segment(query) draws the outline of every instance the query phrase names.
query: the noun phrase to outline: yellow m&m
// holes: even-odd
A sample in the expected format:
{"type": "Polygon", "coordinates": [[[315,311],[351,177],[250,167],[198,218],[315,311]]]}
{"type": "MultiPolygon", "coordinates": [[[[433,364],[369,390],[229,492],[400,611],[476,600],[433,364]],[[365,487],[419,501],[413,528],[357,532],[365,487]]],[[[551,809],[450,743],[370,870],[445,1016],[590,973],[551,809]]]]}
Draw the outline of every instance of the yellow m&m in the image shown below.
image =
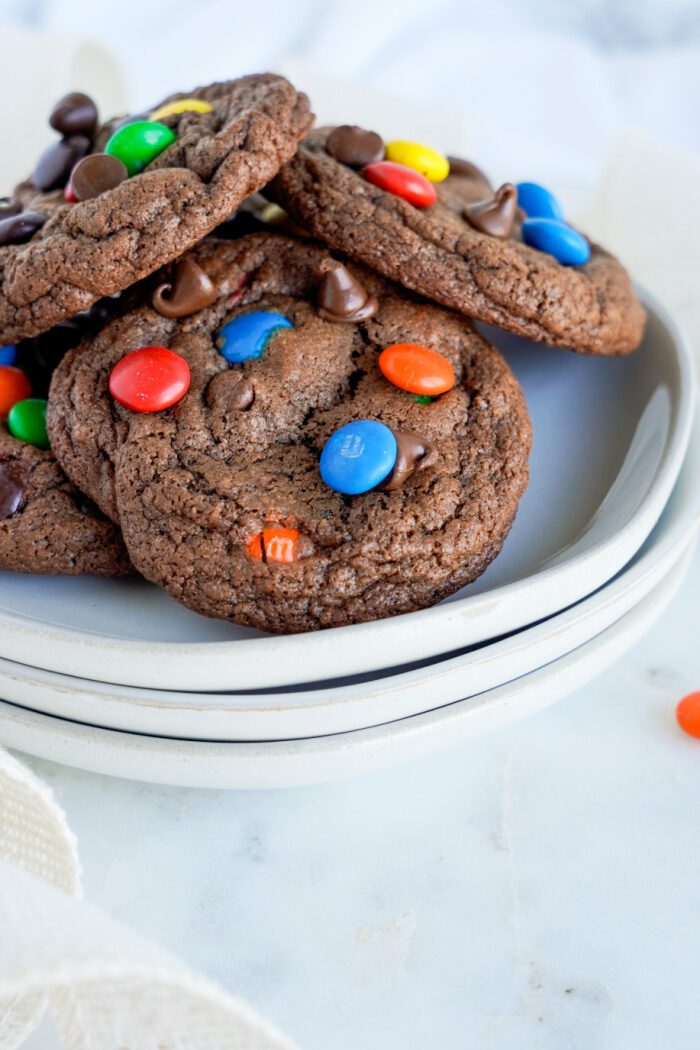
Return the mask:
{"type": "Polygon", "coordinates": [[[212,104],[204,100],[193,98],[180,99],[163,105],[150,114],[150,121],[159,121],[166,117],[190,111],[202,114],[211,112],[213,108],[212,104]]]}
{"type": "Polygon", "coordinates": [[[449,175],[449,161],[441,154],[432,148],[416,142],[399,140],[395,140],[386,144],[386,159],[393,162],[398,163],[417,171],[431,182],[441,182],[449,175]]]}

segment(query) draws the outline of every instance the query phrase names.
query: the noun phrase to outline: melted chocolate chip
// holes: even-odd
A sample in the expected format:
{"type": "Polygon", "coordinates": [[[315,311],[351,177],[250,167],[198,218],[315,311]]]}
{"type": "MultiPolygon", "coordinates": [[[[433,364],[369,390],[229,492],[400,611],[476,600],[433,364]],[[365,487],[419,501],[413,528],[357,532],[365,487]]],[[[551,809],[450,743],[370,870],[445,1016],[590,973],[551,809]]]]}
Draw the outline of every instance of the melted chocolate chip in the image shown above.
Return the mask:
{"type": "Polygon", "coordinates": [[[32,175],[32,182],[40,190],[44,192],[64,187],[68,180],[74,166],[87,152],[90,147],[90,140],[84,136],[74,136],[61,140],[48,148],[41,156],[32,175]]]}
{"type": "Polygon", "coordinates": [[[128,178],[128,170],[121,160],[114,156],[102,153],[96,153],[85,157],[75,166],[70,176],[71,186],[76,197],[81,201],[94,198],[105,192],[114,188],[128,178]]]}
{"type": "Polygon", "coordinates": [[[16,472],[10,464],[0,463],[0,521],[8,519],[21,508],[24,501],[24,491],[16,472]]]}
{"type": "Polygon", "coordinates": [[[488,200],[467,205],[463,208],[463,216],[472,227],[479,231],[498,238],[506,238],[510,236],[515,221],[517,209],[517,191],[514,185],[507,183],[498,189],[494,197],[488,200]]]}
{"type": "Polygon", "coordinates": [[[385,154],[384,140],[376,133],[353,125],[342,125],[333,129],[327,138],[325,148],[327,153],[340,162],[354,168],[361,168],[371,163],[382,160],[385,154]]]}
{"type": "Polygon", "coordinates": [[[161,315],[170,318],[178,318],[188,316],[201,310],[215,302],[217,298],[217,289],[204,271],[192,259],[181,259],[175,265],[172,283],[165,283],[156,288],[152,300],[153,308],[161,315]]]}
{"type": "Polygon", "coordinates": [[[46,223],[47,219],[45,215],[31,211],[27,211],[0,220],[0,246],[25,243],[46,223]]]}
{"type": "Polygon", "coordinates": [[[466,177],[478,181],[482,182],[490,189],[492,189],[491,183],[489,179],[481,169],[471,162],[457,157],[449,156],[448,160],[450,167],[450,174],[466,177]]]}
{"type": "Polygon", "coordinates": [[[371,318],[376,314],[378,307],[377,299],[369,294],[362,285],[343,264],[332,259],[323,262],[319,270],[321,277],[317,298],[317,307],[319,315],[325,320],[342,323],[354,323],[371,318]]]}
{"type": "Polygon", "coordinates": [[[86,135],[91,137],[97,124],[98,115],[96,105],[88,95],[80,92],[71,92],[59,100],[54,107],[49,119],[49,125],[64,136],[79,135],[86,135]]]}
{"type": "Polygon", "coordinates": [[[394,467],[389,475],[378,487],[386,491],[392,491],[401,487],[414,473],[434,464],[437,459],[437,451],[435,447],[418,435],[410,432],[394,431],[397,444],[397,456],[394,467]]]}
{"type": "Polygon", "coordinates": [[[255,389],[251,380],[246,377],[241,377],[235,372],[231,371],[219,372],[212,380],[207,388],[206,399],[209,406],[220,411],[223,416],[231,412],[248,410],[253,404],[255,397],[255,389]]]}

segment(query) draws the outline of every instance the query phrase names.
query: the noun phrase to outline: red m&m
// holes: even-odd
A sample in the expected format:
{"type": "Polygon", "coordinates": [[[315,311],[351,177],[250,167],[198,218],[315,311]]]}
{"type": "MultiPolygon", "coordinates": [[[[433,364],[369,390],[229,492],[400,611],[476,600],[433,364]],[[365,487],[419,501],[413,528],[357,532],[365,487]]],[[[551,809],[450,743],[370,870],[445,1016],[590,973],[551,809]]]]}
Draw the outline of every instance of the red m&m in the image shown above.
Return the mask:
{"type": "Polygon", "coordinates": [[[363,170],[365,177],[372,183],[380,188],[397,196],[420,208],[424,208],[434,203],[437,196],[434,186],[419,172],[402,164],[390,161],[379,161],[367,165],[363,170]]]}
{"type": "Polygon", "coordinates": [[[190,370],[186,361],[178,354],[164,347],[145,347],[131,352],[121,359],[111,372],[109,383],[110,392],[116,401],[134,412],[157,412],[171,407],[185,395],[190,385],[190,370]]]}
{"type": "Polygon", "coordinates": [[[380,355],[378,361],[379,367],[385,377],[394,385],[413,394],[434,397],[451,390],[455,383],[455,374],[451,363],[445,356],[434,350],[419,344],[399,343],[386,348],[380,355]]]}
{"type": "Polygon", "coordinates": [[[14,405],[19,402],[28,399],[31,395],[31,386],[26,374],[19,369],[11,366],[0,366],[0,418],[6,417],[14,405]]]}

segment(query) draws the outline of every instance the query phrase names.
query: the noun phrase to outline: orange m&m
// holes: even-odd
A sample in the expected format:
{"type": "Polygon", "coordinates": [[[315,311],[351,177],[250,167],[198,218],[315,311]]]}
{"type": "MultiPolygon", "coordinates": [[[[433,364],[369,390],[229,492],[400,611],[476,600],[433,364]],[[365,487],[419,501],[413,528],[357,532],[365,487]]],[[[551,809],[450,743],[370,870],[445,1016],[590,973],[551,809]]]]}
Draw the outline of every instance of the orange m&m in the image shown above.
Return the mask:
{"type": "Polygon", "coordinates": [[[298,530],[280,527],[265,529],[248,541],[246,549],[249,556],[268,562],[291,563],[296,560],[296,549],[300,534],[298,530]]]}
{"type": "Polygon", "coordinates": [[[26,374],[19,369],[11,366],[0,366],[0,418],[6,417],[14,405],[19,402],[28,399],[31,395],[31,386],[26,374]]]}
{"type": "Polygon", "coordinates": [[[445,356],[434,350],[419,344],[407,343],[399,343],[386,348],[381,353],[378,360],[379,367],[385,377],[394,385],[413,394],[428,396],[437,396],[450,390],[455,384],[455,376],[452,364],[445,356]]]}
{"type": "Polygon", "coordinates": [[[676,710],[676,716],[679,726],[688,734],[696,738],[700,739],[700,692],[695,692],[685,696],[678,704],[676,710]]]}

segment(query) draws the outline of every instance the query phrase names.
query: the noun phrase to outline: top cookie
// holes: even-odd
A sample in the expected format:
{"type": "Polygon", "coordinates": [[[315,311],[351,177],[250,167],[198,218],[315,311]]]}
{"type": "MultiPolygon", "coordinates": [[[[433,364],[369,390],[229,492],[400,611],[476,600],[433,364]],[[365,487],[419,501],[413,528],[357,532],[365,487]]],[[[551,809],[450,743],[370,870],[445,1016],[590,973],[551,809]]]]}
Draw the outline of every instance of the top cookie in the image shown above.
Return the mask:
{"type": "Polygon", "coordinates": [[[53,112],[51,123],[64,137],[40,159],[32,179],[19,185],[10,201],[0,205],[0,346],[39,333],[89,307],[98,298],[118,292],[181,254],[230,216],[244,198],[264,186],[291,155],[312,121],[307,98],[282,77],[264,74],[212,85],[170,97],[145,119],[151,125],[128,133],[115,147],[112,135],[120,127],[115,121],[95,130],[96,114],[87,96],[68,96],[53,112]],[[89,154],[78,181],[83,199],[77,202],[68,182],[74,163],[89,154]],[[198,107],[179,110],[184,100],[195,100],[198,107]],[[171,112],[159,116],[167,104],[171,112]]]}
{"type": "MultiPolygon", "coordinates": [[[[514,187],[503,187],[497,200],[480,170],[465,162],[454,161],[449,176],[432,187],[417,171],[412,173],[418,184],[405,198],[385,187],[408,181],[412,171],[377,171],[385,147],[374,133],[339,134],[340,129],[322,128],[313,130],[273,182],[271,192],[290,214],[315,236],[409,288],[469,316],[537,341],[587,354],[624,354],[636,348],[642,339],[645,315],[624,268],[611,254],[594,244],[584,265],[563,265],[551,254],[523,242],[523,216],[517,207],[514,187]],[[471,207],[491,197],[491,203],[480,210],[471,207]]],[[[573,237],[585,240],[567,227],[573,237]]]]}

